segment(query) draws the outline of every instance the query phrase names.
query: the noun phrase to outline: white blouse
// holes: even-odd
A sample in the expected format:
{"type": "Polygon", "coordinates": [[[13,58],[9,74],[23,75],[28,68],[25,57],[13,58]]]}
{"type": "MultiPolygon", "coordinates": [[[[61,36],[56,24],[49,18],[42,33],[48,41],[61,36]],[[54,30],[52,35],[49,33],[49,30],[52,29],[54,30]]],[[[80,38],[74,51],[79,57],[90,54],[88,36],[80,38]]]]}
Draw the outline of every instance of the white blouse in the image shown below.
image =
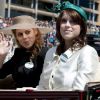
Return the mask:
{"type": "Polygon", "coordinates": [[[57,47],[52,47],[54,48],[49,49],[46,55],[44,63],[43,71],[41,75],[39,84],[36,88],[36,90],[56,90],[60,91],[61,90],[65,91],[80,90],[84,90],[86,83],[93,81],[94,77],[95,77],[96,69],[100,69],[98,56],[96,50],[92,47],[88,45],[87,45],[82,48],[83,49],[73,51],[73,52],[69,49],[62,54],[60,56],[55,54],[56,50],[57,47]]]}

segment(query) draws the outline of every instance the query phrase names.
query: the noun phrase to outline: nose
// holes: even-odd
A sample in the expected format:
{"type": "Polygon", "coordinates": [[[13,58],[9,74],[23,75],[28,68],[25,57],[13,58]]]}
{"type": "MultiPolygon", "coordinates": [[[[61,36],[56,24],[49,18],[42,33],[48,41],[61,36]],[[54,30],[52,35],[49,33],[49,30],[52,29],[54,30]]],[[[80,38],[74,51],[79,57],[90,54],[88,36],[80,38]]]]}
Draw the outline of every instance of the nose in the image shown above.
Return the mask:
{"type": "Polygon", "coordinates": [[[23,34],[23,38],[27,38],[27,36],[24,32],[23,34]]]}
{"type": "Polygon", "coordinates": [[[68,26],[72,26],[71,25],[69,21],[66,21],[65,25],[68,27],[68,26]]]}

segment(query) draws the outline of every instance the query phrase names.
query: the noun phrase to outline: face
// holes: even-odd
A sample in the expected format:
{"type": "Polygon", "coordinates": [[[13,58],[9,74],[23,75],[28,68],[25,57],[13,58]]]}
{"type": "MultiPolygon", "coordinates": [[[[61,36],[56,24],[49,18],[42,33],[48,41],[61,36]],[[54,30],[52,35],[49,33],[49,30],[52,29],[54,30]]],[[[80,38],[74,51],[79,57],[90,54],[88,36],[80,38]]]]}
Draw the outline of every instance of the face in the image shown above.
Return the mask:
{"type": "Polygon", "coordinates": [[[27,49],[31,48],[35,42],[35,38],[36,34],[37,34],[35,29],[16,29],[16,35],[15,35],[17,40],[21,46],[27,49]]]}
{"type": "Polygon", "coordinates": [[[70,41],[74,39],[79,36],[80,32],[80,25],[78,25],[74,20],[73,22],[73,18],[72,20],[67,14],[64,14],[61,21],[60,27],[60,31],[61,35],[64,39],[65,40],[70,41]]]}

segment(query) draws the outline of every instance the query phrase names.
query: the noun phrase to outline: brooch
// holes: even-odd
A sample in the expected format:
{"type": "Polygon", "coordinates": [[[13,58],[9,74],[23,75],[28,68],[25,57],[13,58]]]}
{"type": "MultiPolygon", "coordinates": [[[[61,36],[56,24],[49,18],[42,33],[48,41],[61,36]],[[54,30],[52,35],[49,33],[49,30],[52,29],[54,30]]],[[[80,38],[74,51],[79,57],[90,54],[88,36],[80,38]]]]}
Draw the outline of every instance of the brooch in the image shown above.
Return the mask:
{"type": "Polygon", "coordinates": [[[30,62],[26,62],[25,64],[25,68],[30,69],[34,67],[34,64],[30,58],[30,62]]]}

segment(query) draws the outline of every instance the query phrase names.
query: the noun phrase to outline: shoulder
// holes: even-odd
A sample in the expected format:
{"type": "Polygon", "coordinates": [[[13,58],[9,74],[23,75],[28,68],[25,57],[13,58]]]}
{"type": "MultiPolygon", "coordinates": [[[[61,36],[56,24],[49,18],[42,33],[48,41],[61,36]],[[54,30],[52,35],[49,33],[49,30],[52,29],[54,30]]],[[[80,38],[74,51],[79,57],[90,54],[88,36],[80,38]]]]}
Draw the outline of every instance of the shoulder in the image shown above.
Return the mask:
{"type": "Polygon", "coordinates": [[[24,49],[20,48],[15,48],[14,56],[15,55],[20,55],[18,54],[22,55],[25,51],[24,49]]]}
{"type": "Polygon", "coordinates": [[[47,52],[49,48],[47,47],[42,47],[41,52],[47,52]]]}
{"type": "Polygon", "coordinates": [[[49,57],[53,56],[53,54],[55,54],[57,46],[50,48],[47,52],[46,56],[50,56],[49,57]]]}
{"type": "Polygon", "coordinates": [[[22,51],[22,48],[15,48],[15,51],[18,52],[22,51]]]}
{"type": "Polygon", "coordinates": [[[39,54],[40,56],[45,57],[46,54],[49,48],[47,47],[42,47],[42,48],[39,54]]]}
{"type": "Polygon", "coordinates": [[[50,48],[47,53],[51,53],[49,52],[54,53],[55,52],[57,47],[56,46],[51,48],[50,48]]]}
{"type": "Polygon", "coordinates": [[[81,49],[81,52],[94,53],[92,52],[97,53],[96,49],[91,46],[87,45],[85,46],[81,49]]]}
{"type": "Polygon", "coordinates": [[[88,45],[84,46],[80,51],[80,57],[83,59],[84,58],[88,59],[86,58],[91,59],[95,59],[93,58],[98,59],[98,55],[96,50],[94,50],[96,49],[88,45]]]}

